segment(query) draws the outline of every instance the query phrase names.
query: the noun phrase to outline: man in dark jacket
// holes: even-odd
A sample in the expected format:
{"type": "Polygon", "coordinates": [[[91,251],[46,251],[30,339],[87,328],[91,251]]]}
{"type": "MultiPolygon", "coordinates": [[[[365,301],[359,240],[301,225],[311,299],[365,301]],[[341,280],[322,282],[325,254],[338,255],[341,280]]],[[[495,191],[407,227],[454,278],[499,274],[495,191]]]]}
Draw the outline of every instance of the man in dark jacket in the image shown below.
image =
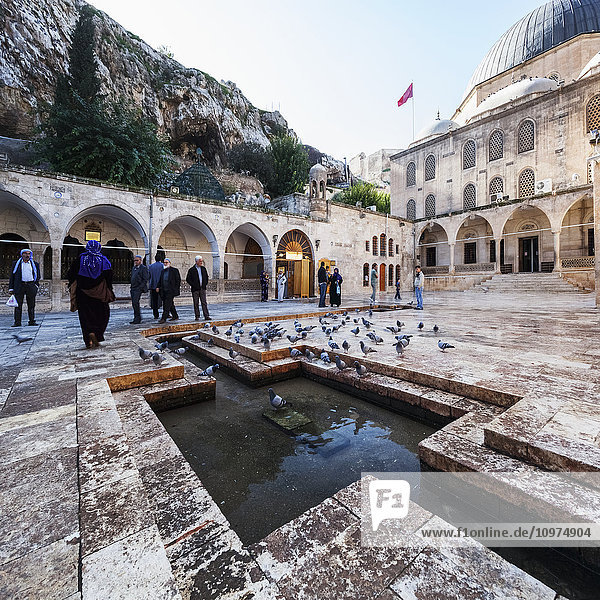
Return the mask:
{"type": "Polygon", "coordinates": [[[195,317],[196,321],[200,319],[199,306],[199,299],[202,306],[203,315],[205,320],[210,319],[206,298],[206,290],[209,278],[207,270],[203,264],[203,256],[195,256],[195,265],[190,268],[186,277],[186,281],[191,287],[195,317]]]}
{"type": "Polygon", "coordinates": [[[132,324],[137,324],[142,323],[140,305],[140,299],[142,294],[148,291],[149,274],[148,267],[142,263],[142,258],[139,254],[134,257],[134,264],[131,275],[131,286],[130,290],[132,305],[134,313],[133,321],[129,322],[132,324]]]}
{"type": "Polygon", "coordinates": [[[171,315],[170,321],[179,319],[174,303],[174,298],[180,295],[180,289],[181,279],[179,270],[171,266],[171,261],[166,257],[163,262],[164,266],[163,272],[160,278],[156,291],[160,294],[163,304],[163,313],[159,323],[165,323],[170,313],[171,315]]]}
{"type": "Polygon", "coordinates": [[[328,277],[324,262],[321,262],[321,265],[318,271],[318,280],[320,296],[319,303],[318,307],[325,307],[326,294],[327,288],[328,277]]]}
{"type": "Polygon", "coordinates": [[[150,283],[149,281],[150,293],[150,304],[153,311],[153,315],[155,319],[159,319],[159,310],[161,306],[161,299],[159,294],[156,290],[159,284],[160,277],[163,275],[164,265],[159,256],[158,253],[155,257],[155,262],[150,265],[149,269],[150,283]]]}
{"type": "Polygon", "coordinates": [[[28,325],[33,326],[38,325],[35,321],[35,300],[39,286],[40,274],[40,267],[38,263],[32,260],[32,251],[29,249],[23,249],[20,253],[20,258],[13,262],[9,282],[9,292],[13,294],[18,303],[14,310],[14,323],[11,327],[20,327],[21,325],[23,303],[25,298],[27,299],[28,316],[29,320],[28,325]]]}

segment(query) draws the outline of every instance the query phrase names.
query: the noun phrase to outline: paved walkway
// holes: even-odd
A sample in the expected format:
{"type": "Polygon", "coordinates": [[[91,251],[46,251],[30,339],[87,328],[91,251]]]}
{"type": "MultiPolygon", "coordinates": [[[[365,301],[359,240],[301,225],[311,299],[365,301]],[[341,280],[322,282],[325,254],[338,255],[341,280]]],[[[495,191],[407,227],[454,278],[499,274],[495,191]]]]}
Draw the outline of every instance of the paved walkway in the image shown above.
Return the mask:
{"type": "MultiPolygon", "coordinates": [[[[99,350],[85,350],[75,315],[68,313],[40,315],[41,327],[20,329],[34,339],[19,345],[13,339],[9,315],[0,315],[0,352],[3,362],[0,383],[0,598],[298,598],[430,598],[454,576],[453,593],[439,598],[530,598],[508,588],[495,595],[482,570],[453,558],[451,572],[442,571],[448,557],[429,552],[393,560],[395,566],[383,572],[380,566],[392,557],[361,551],[356,545],[356,517],[350,492],[332,501],[339,510],[346,510],[338,535],[321,527],[313,535],[326,537],[310,549],[275,531],[260,548],[245,549],[143,399],[167,378],[192,386],[194,382],[172,355],[161,370],[140,362],[136,345],[153,346],[138,333],[154,321],[131,327],[129,309],[114,310],[105,345],[99,350]],[[294,559],[272,562],[273,548],[294,559]],[[312,555],[312,569],[302,567],[312,555]]],[[[398,369],[427,378],[456,382],[522,399],[471,423],[454,421],[422,443],[422,458],[437,467],[484,470],[499,461],[509,469],[521,462],[557,470],[574,467],[600,469],[600,419],[596,400],[600,395],[600,326],[592,295],[532,295],[513,297],[472,292],[425,294],[425,311],[407,310],[374,315],[378,333],[386,335],[386,343],[379,346],[372,370],[398,369]],[[383,327],[397,318],[406,323],[405,331],[414,335],[403,358],[398,358],[383,327]],[[436,346],[439,337],[457,347],[443,354],[436,346]],[[422,332],[415,327],[420,320],[425,324],[422,332]]],[[[315,304],[293,302],[241,303],[210,307],[214,319],[222,320],[261,315],[273,317],[314,310],[315,304]]],[[[502,562],[517,582],[540,585],[502,562]]],[[[320,520],[328,506],[318,506],[304,518],[320,520]]],[[[181,323],[193,321],[191,308],[180,308],[181,323]]],[[[543,585],[539,597],[554,598],[555,594],[543,585]]],[[[358,355],[356,339],[349,355],[358,355]]],[[[318,346],[327,343],[323,335],[318,336],[318,346]]],[[[497,560],[482,550],[488,561],[497,560]]],[[[288,526],[298,532],[298,522],[288,526]]]]}

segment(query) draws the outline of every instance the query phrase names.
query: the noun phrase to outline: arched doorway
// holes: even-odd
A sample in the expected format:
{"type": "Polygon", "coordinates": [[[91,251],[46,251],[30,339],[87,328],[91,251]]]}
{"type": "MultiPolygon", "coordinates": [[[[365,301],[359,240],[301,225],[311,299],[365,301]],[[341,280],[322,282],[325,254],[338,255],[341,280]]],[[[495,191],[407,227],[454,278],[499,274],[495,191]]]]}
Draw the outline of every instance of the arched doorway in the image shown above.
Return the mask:
{"type": "Polygon", "coordinates": [[[448,273],[450,266],[450,254],[447,234],[444,228],[437,223],[432,222],[427,225],[420,235],[416,253],[417,263],[421,266],[424,273],[429,275],[448,273]]]}
{"type": "Polygon", "coordinates": [[[386,267],[385,263],[381,263],[379,269],[379,291],[381,292],[385,292],[386,290],[386,267]]]}
{"type": "Polygon", "coordinates": [[[594,241],[594,228],[593,199],[586,196],[574,203],[566,212],[562,220],[559,244],[559,259],[561,264],[556,267],[568,269],[592,269],[594,265],[595,246],[594,241]]]}
{"type": "Polygon", "coordinates": [[[28,246],[26,240],[20,235],[13,233],[4,233],[0,235],[0,279],[10,279],[12,263],[20,257],[20,250],[28,246]]]}
{"type": "Polygon", "coordinates": [[[470,214],[461,225],[456,233],[455,258],[455,266],[456,272],[494,271],[496,250],[492,227],[484,217],[474,214],[470,214]]]}
{"type": "Polygon", "coordinates": [[[256,289],[259,289],[259,279],[261,272],[265,270],[270,273],[271,269],[272,251],[266,235],[255,224],[245,223],[238,227],[230,234],[225,247],[225,257],[227,261],[228,269],[227,279],[236,280],[256,280],[256,289]]]}
{"type": "Polygon", "coordinates": [[[288,297],[305,297],[314,296],[314,257],[309,239],[302,231],[294,229],[287,232],[282,236],[277,249],[276,260],[276,268],[279,273],[281,269],[286,273],[288,282],[288,297]]]}

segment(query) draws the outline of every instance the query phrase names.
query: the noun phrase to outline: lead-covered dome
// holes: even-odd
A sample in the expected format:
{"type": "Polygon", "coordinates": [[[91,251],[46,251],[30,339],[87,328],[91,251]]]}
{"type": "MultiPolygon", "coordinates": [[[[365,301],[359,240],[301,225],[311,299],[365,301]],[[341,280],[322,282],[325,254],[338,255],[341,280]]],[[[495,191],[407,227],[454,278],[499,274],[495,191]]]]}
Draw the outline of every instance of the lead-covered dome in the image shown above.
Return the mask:
{"type": "Polygon", "coordinates": [[[424,142],[435,137],[443,135],[453,130],[457,129],[460,126],[454,121],[446,119],[440,119],[439,117],[431,123],[419,131],[410,145],[411,146],[424,142]]]}
{"type": "Polygon", "coordinates": [[[514,25],[496,42],[476,69],[465,91],[465,98],[475,86],[517,65],[533,58],[581,34],[587,33],[600,32],[600,0],[551,0],[528,14],[514,25]]]}

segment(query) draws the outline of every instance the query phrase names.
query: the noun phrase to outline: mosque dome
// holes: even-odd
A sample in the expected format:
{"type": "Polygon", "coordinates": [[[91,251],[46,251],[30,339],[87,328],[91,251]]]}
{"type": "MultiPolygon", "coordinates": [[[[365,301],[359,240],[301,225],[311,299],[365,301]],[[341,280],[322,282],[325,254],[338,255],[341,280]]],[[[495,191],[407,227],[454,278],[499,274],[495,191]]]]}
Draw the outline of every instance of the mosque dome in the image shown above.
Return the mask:
{"type": "Polygon", "coordinates": [[[578,78],[578,79],[582,79],[591,75],[598,72],[598,69],[600,65],[600,51],[594,55],[582,70],[578,78]]]}
{"type": "Polygon", "coordinates": [[[319,163],[317,163],[310,168],[309,174],[309,178],[314,179],[322,179],[327,178],[327,170],[324,166],[319,163]]]}
{"type": "Polygon", "coordinates": [[[452,130],[456,129],[460,126],[455,121],[444,119],[439,119],[439,117],[422,129],[416,134],[415,138],[409,147],[447,133],[452,130]]]}
{"type": "Polygon", "coordinates": [[[493,46],[475,70],[464,95],[465,98],[475,86],[495,76],[543,53],[579,35],[586,33],[600,32],[600,0],[551,0],[528,14],[512,26],[493,46]]]}
{"type": "Polygon", "coordinates": [[[476,108],[473,114],[468,117],[470,118],[492,110],[503,105],[523,97],[536,93],[542,93],[556,90],[559,86],[557,82],[553,79],[539,77],[541,78],[526,78],[511,84],[501,89],[484,99],[476,108]]]}

